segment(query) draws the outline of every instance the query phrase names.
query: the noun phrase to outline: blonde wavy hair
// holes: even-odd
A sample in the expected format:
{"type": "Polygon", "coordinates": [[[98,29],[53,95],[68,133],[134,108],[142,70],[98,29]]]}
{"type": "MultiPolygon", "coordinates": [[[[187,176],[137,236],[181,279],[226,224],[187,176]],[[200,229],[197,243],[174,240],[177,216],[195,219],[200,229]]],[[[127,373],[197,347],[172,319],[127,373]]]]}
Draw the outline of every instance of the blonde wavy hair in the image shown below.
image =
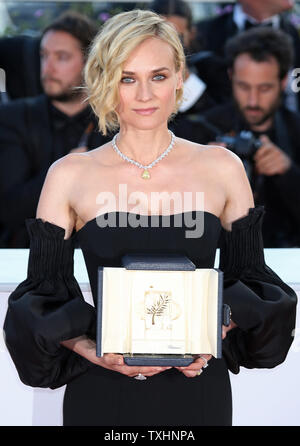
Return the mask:
{"type": "MultiPolygon", "coordinates": [[[[122,68],[132,51],[141,43],[148,38],[155,37],[167,42],[173,48],[176,73],[182,68],[184,74],[185,60],[184,51],[179,37],[174,27],[163,18],[152,11],[144,11],[139,9],[115,15],[104,24],[92,42],[84,72],[85,87],[87,94],[87,99],[98,119],[100,131],[106,136],[107,130],[114,131],[120,126],[116,109],[119,103],[119,85],[122,75],[122,68]]],[[[175,109],[171,117],[177,113],[183,94],[183,87],[176,91],[175,109]]]]}

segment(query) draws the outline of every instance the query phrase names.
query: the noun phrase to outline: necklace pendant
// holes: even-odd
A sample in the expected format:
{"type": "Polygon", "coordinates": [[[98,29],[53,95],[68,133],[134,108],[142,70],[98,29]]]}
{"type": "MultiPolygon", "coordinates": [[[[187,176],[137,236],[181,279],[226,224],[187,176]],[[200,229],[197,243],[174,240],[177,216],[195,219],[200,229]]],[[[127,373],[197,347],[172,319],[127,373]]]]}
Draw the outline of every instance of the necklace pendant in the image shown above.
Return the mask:
{"type": "Polygon", "coordinates": [[[167,149],[155,160],[150,164],[146,166],[144,166],[140,163],[132,159],[131,159],[122,153],[117,146],[116,141],[118,134],[115,135],[112,141],[112,144],[113,148],[117,153],[123,160],[135,165],[140,168],[143,168],[143,172],[141,176],[144,179],[149,179],[152,177],[151,176],[148,169],[151,168],[166,156],[170,151],[173,147],[175,142],[175,135],[169,130],[168,130],[171,136],[171,141],[167,149]]]}
{"type": "Polygon", "coordinates": [[[150,179],[150,174],[148,170],[146,169],[145,169],[142,174],[141,177],[144,179],[150,179]]]}

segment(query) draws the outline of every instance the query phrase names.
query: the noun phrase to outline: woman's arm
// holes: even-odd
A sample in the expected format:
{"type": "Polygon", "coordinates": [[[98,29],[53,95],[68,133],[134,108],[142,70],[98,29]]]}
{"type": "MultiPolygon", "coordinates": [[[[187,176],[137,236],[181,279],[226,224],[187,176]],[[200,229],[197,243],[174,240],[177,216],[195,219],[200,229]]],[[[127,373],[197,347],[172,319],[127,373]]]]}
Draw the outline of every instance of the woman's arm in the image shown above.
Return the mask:
{"type": "Polygon", "coordinates": [[[249,183],[243,168],[239,169],[239,163],[229,163],[224,171],[224,184],[227,196],[226,205],[221,219],[223,227],[219,242],[220,252],[220,261],[219,268],[224,272],[224,302],[231,307],[233,321],[238,325],[234,329],[229,331],[223,343],[223,352],[230,370],[234,373],[238,373],[240,366],[251,368],[272,368],[283,362],[293,340],[292,335],[295,323],[297,297],[293,289],[283,282],[278,275],[267,266],[264,259],[264,248],[261,228],[265,211],[262,205],[254,207],[252,194],[249,183]]]}
{"type": "Polygon", "coordinates": [[[80,167],[78,155],[73,154],[71,155],[67,155],[54,162],[50,167],[47,173],[46,178],[41,193],[37,209],[36,217],[54,224],[64,229],[65,231],[65,240],[70,238],[76,222],[76,214],[70,205],[70,199],[72,192],[72,185],[74,184],[76,177],[78,178],[80,167]]]}
{"type": "Polygon", "coordinates": [[[254,207],[254,200],[251,188],[244,166],[241,160],[237,155],[225,148],[219,148],[218,159],[218,174],[223,186],[225,193],[226,201],[220,218],[222,225],[227,231],[231,231],[232,222],[248,215],[249,209],[254,207]]]}
{"type": "MultiPolygon", "coordinates": [[[[72,192],[72,185],[80,175],[80,158],[75,153],[64,157],[52,164],[47,174],[46,179],[41,194],[37,210],[37,218],[50,222],[65,229],[65,240],[70,237],[76,223],[76,214],[70,204],[70,199],[72,192]]],[[[96,343],[85,335],[60,342],[61,345],[77,353],[86,359],[95,364],[111,370],[117,371],[128,376],[134,376],[141,372],[146,376],[151,376],[168,368],[166,367],[131,367],[124,365],[123,355],[107,354],[100,358],[96,356],[96,343]]]]}
{"type": "Polygon", "coordinates": [[[107,353],[100,357],[96,357],[96,342],[84,335],[65,341],[61,342],[61,344],[85,358],[96,365],[103,367],[107,369],[121,373],[130,377],[134,377],[140,373],[147,377],[152,376],[159,373],[171,368],[172,367],[146,367],[140,366],[136,367],[132,366],[127,366],[124,362],[123,356],[119,354],[107,353]]]}
{"type": "MultiPolygon", "coordinates": [[[[232,222],[233,222],[247,215],[248,215],[249,209],[255,207],[253,195],[249,181],[243,164],[240,158],[235,154],[227,149],[223,148],[220,151],[219,155],[221,159],[219,163],[220,169],[220,177],[223,182],[225,191],[226,201],[223,211],[220,217],[222,226],[228,231],[232,231],[232,222]]],[[[225,339],[227,332],[238,326],[232,319],[228,327],[223,326],[223,339],[225,339]]]]}

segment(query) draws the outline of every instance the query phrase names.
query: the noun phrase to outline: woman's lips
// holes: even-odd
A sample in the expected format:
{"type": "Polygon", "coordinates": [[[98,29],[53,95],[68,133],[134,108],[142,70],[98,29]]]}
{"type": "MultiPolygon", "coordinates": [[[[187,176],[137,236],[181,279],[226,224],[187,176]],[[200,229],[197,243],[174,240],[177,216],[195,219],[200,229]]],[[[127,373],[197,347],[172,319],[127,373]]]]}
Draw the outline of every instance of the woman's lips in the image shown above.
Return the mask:
{"type": "Polygon", "coordinates": [[[154,108],[140,109],[134,109],[135,112],[141,115],[146,115],[144,116],[150,115],[156,111],[158,109],[153,107],[154,108]]]}

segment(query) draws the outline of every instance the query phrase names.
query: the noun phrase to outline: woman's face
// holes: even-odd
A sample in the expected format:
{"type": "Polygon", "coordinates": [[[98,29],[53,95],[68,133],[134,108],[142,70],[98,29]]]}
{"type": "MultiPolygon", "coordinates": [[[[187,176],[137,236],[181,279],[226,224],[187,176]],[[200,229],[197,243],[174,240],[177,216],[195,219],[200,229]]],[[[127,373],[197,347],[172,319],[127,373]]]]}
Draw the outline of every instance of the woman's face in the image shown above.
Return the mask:
{"type": "Polygon", "coordinates": [[[119,116],[120,126],[125,128],[132,127],[145,130],[154,129],[165,123],[174,110],[176,99],[176,90],[182,87],[182,75],[181,71],[176,73],[175,68],[173,49],[169,44],[157,38],[149,38],[140,44],[131,54],[123,66],[122,76],[119,87],[119,92],[120,102],[116,110],[119,116]]]}

